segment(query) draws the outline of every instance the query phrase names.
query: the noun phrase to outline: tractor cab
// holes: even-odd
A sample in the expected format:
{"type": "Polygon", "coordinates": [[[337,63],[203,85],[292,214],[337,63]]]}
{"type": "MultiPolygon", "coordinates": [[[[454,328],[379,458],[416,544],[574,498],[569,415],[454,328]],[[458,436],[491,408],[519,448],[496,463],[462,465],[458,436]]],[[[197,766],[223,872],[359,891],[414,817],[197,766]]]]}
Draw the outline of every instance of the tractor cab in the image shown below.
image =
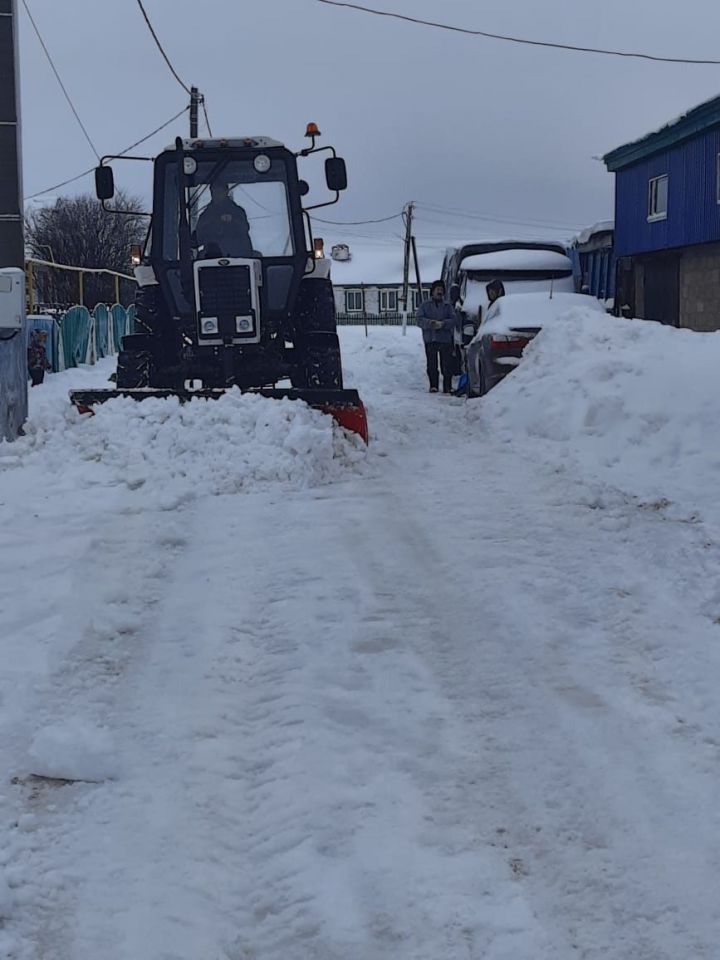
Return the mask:
{"type": "Polygon", "coordinates": [[[239,344],[261,343],[265,334],[272,336],[288,325],[289,313],[304,275],[313,267],[308,219],[304,215],[301,198],[307,187],[298,177],[296,157],[278,142],[262,137],[235,140],[183,141],[174,149],[165,151],[156,159],[152,237],[145,257],[181,323],[183,334],[192,336],[200,348],[233,342],[239,344]]]}

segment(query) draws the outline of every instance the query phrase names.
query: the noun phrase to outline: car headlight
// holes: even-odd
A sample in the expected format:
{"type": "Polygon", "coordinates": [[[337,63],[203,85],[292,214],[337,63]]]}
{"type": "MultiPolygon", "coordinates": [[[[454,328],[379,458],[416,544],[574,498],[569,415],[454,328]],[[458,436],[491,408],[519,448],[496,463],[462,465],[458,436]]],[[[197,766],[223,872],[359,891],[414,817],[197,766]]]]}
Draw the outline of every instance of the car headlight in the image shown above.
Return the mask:
{"type": "Polygon", "coordinates": [[[217,318],[204,318],[201,325],[202,333],[205,334],[214,334],[218,333],[218,322],[217,318]]]}
{"type": "Polygon", "coordinates": [[[238,333],[244,333],[250,331],[252,328],[252,324],[250,319],[246,317],[236,318],[236,329],[238,333]]]}
{"type": "Polygon", "coordinates": [[[255,170],[259,173],[267,173],[271,165],[271,161],[270,157],[264,154],[259,154],[254,159],[253,163],[255,170]]]}

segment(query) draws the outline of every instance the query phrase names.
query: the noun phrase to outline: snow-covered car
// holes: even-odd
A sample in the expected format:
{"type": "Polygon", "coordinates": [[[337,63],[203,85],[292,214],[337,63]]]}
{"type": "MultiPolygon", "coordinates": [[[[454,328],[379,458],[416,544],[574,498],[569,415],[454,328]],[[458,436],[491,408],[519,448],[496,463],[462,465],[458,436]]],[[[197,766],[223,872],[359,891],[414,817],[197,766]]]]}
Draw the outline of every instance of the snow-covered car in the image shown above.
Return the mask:
{"type": "Polygon", "coordinates": [[[573,264],[560,245],[554,245],[556,249],[504,245],[501,249],[465,256],[460,263],[458,276],[460,308],[465,322],[474,323],[476,327],[484,318],[490,305],[487,293],[487,285],[490,281],[501,280],[506,294],[541,292],[575,292],[573,264]]]}
{"type": "Polygon", "coordinates": [[[605,309],[599,301],[588,295],[563,292],[551,294],[534,292],[502,296],[490,306],[467,350],[468,396],[477,397],[484,395],[518,365],[524,349],[543,327],[563,322],[565,316],[574,308],[604,313],[605,309]]]}

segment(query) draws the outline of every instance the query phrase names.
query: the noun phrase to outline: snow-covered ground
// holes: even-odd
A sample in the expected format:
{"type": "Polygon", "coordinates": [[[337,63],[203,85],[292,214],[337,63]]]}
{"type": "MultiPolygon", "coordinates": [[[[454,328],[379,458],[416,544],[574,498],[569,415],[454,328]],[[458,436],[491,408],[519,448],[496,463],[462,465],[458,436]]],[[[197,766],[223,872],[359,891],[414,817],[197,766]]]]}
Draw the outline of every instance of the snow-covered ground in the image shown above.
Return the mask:
{"type": "Polygon", "coordinates": [[[0,957],[10,960],[692,960],[717,959],[720,925],[716,880],[720,849],[720,593],[720,510],[717,506],[720,337],[577,313],[563,330],[543,330],[514,374],[479,402],[427,394],[418,330],[342,330],[347,384],[359,387],[368,407],[372,443],[367,452],[324,417],[299,405],[232,396],[212,404],[118,403],[82,419],[66,403],[68,386],[103,385],[111,365],[59,374],[32,392],[28,435],[0,449],[0,624],[0,957]]]}

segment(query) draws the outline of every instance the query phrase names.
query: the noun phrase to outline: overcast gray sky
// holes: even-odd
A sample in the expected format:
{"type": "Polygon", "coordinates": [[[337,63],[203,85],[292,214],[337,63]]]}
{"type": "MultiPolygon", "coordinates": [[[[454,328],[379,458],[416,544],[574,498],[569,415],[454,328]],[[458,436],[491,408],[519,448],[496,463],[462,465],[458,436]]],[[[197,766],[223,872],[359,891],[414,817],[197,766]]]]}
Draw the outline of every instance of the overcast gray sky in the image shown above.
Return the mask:
{"type": "MultiPolygon", "coordinates": [[[[661,64],[534,48],[453,34],[303,0],[144,0],[149,16],[180,76],[203,90],[215,135],[267,134],[299,149],[307,120],[314,120],[347,161],[350,185],[341,202],[324,215],[343,221],[389,216],[410,199],[437,207],[532,223],[524,231],[544,233],[543,224],[585,225],[612,216],[613,181],[596,157],[655,128],[695,104],[720,93],[720,67],[661,64]]],[[[135,0],[28,0],[29,6],[80,115],[100,153],[120,151],[177,112],[187,99],[156,50],[135,0]]],[[[365,5],[472,28],[562,42],[643,51],[665,56],[720,59],[720,3],[716,0],[602,0],[388,0],[361,0],[365,5]]],[[[26,197],[91,166],[95,158],[63,97],[19,0],[24,184],[26,197]]],[[[424,210],[418,213],[418,240],[443,246],[457,236],[518,233],[521,226],[424,210]]],[[[118,162],[115,182],[147,197],[150,167],[118,162]]],[[[185,116],[143,148],[154,153],[188,128],[185,116]]],[[[394,236],[398,223],[346,230],[348,236],[394,236]]],[[[91,176],[64,191],[93,190],[91,176]]]]}

